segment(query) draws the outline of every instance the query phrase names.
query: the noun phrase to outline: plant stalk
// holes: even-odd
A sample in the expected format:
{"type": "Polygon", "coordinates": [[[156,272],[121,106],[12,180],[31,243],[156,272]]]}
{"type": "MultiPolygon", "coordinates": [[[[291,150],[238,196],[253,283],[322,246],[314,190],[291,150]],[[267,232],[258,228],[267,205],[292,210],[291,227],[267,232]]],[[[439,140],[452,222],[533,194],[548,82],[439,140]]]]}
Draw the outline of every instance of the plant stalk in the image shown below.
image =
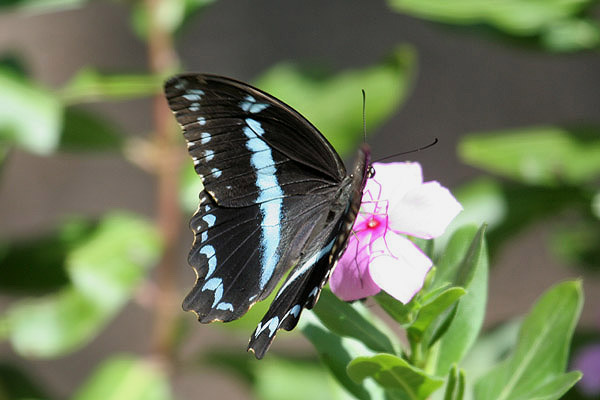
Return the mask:
{"type": "MultiPolygon", "coordinates": [[[[178,256],[177,252],[182,216],[178,200],[178,182],[181,160],[181,152],[177,138],[178,133],[164,95],[160,92],[156,94],[153,100],[154,130],[154,143],[157,150],[158,159],[156,165],[157,189],[157,222],[163,241],[163,254],[156,271],[157,295],[155,302],[155,316],[152,334],[152,353],[170,364],[173,358],[177,313],[180,309],[177,305],[177,287],[176,283],[178,256]]],[[[150,71],[157,76],[165,76],[176,69],[178,62],[173,46],[173,36],[159,22],[159,14],[163,0],[144,0],[149,21],[147,42],[150,71]]]]}

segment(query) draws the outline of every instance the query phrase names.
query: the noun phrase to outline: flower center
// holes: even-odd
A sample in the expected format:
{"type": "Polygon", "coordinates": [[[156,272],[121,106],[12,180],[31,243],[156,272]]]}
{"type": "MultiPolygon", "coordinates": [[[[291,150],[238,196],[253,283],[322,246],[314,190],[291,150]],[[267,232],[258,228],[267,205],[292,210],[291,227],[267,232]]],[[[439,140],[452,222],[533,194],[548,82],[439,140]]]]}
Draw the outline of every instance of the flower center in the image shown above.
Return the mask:
{"type": "Polygon", "coordinates": [[[371,217],[368,222],[367,225],[368,228],[373,229],[377,228],[380,224],[381,222],[378,220],[374,218],[376,217],[371,217]]]}

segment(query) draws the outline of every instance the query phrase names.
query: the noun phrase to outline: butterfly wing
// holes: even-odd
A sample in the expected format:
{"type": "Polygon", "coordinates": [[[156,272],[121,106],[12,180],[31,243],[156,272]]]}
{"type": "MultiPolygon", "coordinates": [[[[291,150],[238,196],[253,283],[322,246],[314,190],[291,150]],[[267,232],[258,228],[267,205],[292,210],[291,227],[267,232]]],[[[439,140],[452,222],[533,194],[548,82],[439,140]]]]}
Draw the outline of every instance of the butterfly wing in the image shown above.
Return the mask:
{"type": "Polygon", "coordinates": [[[184,301],[184,309],[195,311],[201,322],[230,321],[243,315],[253,303],[266,298],[286,271],[299,260],[308,240],[312,237],[316,219],[327,213],[346,174],[343,164],[331,146],[317,130],[298,113],[278,100],[246,84],[226,78],[209,75],[180,75],[169,80],[164,86],[169,105],[183,129],[189,152],[194,161],[196,171],[205,185],[200,197],[200,206],[190,223],[196,238],[188,259],[197,274],[196,284],[184,301]]]}
{"type": "Polygon", "coordinates": [[[365,145],[359,152],[352,176],[347,178],[342,184],[335,201],[330,204],[329,213],[323,224],[318,226],[313,237],[308,240],[305,247],[301,258],[287,278],[267,312],[252,335],[248,348],[254,351],[257,358],[262,358],[268,349],[279,329],[291,330],[297,325],[303,308],[312,309],[318,299],[322,288],[327,282],[331,272],[346,247],[351,230],[359,210],[362,197],[362,192],[367,178],[369,161],[369,150],[365,145]]]}
{"type": "Polygon", "coordinates": [[[338,185],[344,179],[346,172],[342,161],[332,147],[314,126],[292,108],[271,96],[246,84],[227,78],[210,75],[188,75],[172,77],[164,86],[168,102],[182,128],[197,172],[201,177],[206,189],[221,207],[238,207],[254,204],[262,199],[280,196],[280,190],[287,195],[307,195],[322,188],[338,185]],[[272,181],[269,177],[277,177],[277,186],[272,181]]]}

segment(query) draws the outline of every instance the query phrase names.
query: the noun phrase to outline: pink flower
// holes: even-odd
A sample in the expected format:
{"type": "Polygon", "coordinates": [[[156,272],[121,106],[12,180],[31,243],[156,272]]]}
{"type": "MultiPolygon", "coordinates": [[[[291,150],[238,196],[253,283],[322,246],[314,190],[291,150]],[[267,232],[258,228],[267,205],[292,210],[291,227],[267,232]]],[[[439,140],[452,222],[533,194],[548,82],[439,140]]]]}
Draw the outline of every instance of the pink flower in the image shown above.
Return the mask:
{"type": "Polygon", "coordinates": [[[330,287],[337,296],[346,301],[354,300],[377,294],[381,289],[405,304],[421,289],[426,275],[433,263],[425,254],[404,235],[408,235],[426,239],[434,238],[443,234],[447,226],[463,208],[447,189],[435,181],[423,182],[421,166],[417,163],[401,162],[384,164],[380,163],[372,164],[377,174],[367,181],[362,200],[361,209],[353,227],[354,233],[349,237],[347,249],[340,259],[331,276],[330,287]]]}
{"type": "Polygon", "coordinates": [[[583,372],[583,376],[581,380],[578,384],[578,388],[585,394],[590,397],[600,395],[600,343],[594,343],[581,348],[575,358],[574,364],[575,368],[583,372]]]}

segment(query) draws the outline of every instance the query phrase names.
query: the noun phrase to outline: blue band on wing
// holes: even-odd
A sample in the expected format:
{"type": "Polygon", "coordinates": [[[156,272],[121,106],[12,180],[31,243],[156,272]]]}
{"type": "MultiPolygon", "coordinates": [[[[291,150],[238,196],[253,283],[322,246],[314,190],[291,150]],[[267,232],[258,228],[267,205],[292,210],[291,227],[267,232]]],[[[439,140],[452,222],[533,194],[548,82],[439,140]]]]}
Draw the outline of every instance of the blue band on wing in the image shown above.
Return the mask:
{"type": "Polygon", "coordinates": [[[273,275],[279,259],[278,249],[281,237],[280,222],[282,216],[283,194],[275,173],[274,161],[271,148],[259,137],[264,131],[258,121],[248,118],[245,121],[248,126],[243,130],[248,139],[245,146],[252,152],[251,165],[258,171],[256,185],[259,191],[259,195],[257,199],[263,218],[261,240],[262,259],[259,286],[262,291],[273,275]]]}

